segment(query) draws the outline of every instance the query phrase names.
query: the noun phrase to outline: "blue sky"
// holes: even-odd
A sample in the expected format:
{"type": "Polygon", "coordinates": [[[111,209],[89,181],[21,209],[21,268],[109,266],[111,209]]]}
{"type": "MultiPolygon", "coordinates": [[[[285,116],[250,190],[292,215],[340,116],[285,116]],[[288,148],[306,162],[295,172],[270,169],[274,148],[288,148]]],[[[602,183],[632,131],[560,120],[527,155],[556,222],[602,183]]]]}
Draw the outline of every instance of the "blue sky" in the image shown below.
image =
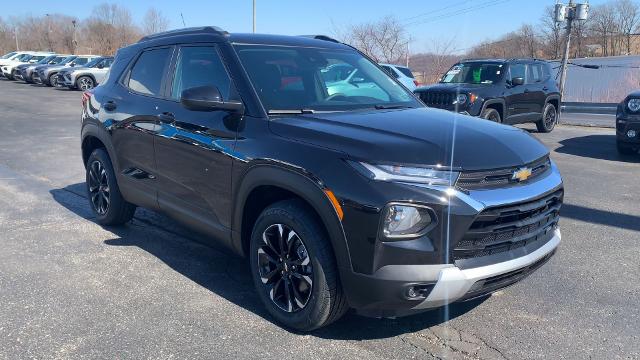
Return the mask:
{"type": "MultiPolygon", "coordinates": [[[[397,0],[391,1],[367,0],[257,0],[257,32],[297,35],[302,34],[333,34],[336,27],[378,19],[390,14],[411,25],[407,27],[412,39],[412,52],[428,50],[435,41],[447,41],[453,39],[456,49],[464,49],[480,41],[494,38],[516,29],[524,22],[537,23],[545,6],[556,4],[554,0],[454,0],[448,1],[420,0],[397,0]]],[[[231,32],[250,32],[252,24],[252,0],[208,0],[204,1],[186,0],[159,0],[151,1],[127,0],[110,1],[128,8],[136,20],[140,20],[149,7],[153,6],[162,12],[171,22],[170,28],[182,27],[180,12],[184,17],[187,26],[208,25],[217,25],[231,32]]],[[[63,13],[83,18],[89,15],[93,7],[106,1],[102,0],[84,0],[80,1],[61,1],[29,2],[29,8],[17,1],[10,1],[3,5],[3,14],[20,15],[24,14],[41,15],[47,13],[63,13]]],[[[593,6],[606,0],[590,0],[593,6]]]]}

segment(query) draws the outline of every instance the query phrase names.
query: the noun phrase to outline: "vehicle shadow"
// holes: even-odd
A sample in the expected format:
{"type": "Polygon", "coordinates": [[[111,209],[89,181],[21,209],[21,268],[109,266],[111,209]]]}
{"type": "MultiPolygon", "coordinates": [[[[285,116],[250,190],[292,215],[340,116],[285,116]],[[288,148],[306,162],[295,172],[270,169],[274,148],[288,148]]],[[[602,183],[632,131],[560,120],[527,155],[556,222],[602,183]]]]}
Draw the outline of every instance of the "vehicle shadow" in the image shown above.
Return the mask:
{"type": "Polygon", "coordinates": [[[561,216],[564,217],[589,223],[598,224],[609,226],[640,232],[640,216],[631,215],[620,213],[601,210],[566,203],[562,205],[561,212],[561,216]]]}
{"type": "Polygon", "coordinates": [[[561,146],[554,151],[565,154],[597,159],[635,163],[640,163],[640,155],[633,155],[629,156],[621,155],[617,152],[616,145],[616,139],[615,135],[590,135],[565,139],[559,142],[561,146]]]}
{"type": "MultiPolygon", "coordinates": [[[[273,320],[256,295],[246,260],[220,249],[205,245],[206,239],[185,228],[163,215],[144,209],[138,209],[133,221],[124,226],[104,228],[117,236],[104,241],[105,245],[116,246],[136,247],[154,256],[175,271],[210,291],[247,310],[269,321],[273,320]]],[[[358,340],[387,338],[422,330],[448,321],[468,312],[486,300],[486,297],[477,300],[453,304],[448,307],[397,319],[378,319],[361,317],[351,312],[337,322],[310,334],[321,338],[347,340],[358,340]]],[[[70,211],[85,219],[92,220],[93,216],[86,199],[84,182],[57,189],[50,190],[53,199],[70,211]]]]}

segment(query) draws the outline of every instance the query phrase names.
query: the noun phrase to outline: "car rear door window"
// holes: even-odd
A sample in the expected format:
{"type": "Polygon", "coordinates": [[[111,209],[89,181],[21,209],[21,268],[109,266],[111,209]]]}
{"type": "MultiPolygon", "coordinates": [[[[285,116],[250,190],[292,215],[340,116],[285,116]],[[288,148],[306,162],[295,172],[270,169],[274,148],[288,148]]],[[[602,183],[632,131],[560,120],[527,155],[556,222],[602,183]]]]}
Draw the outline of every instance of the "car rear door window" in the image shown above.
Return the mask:
{"type": "Polygon", "coordinates": [[[181,48],[177,59],[171,94],[171,98],[179,99],[183,91],[190,88],[204,86],[213,86],[217,87],[224,100],[228,100],[231,95],[231,80],[226,70],[218,52],[214,46],[186,46],[181,48]]]}
{"type": "Polygon", "coordinates": [[[143,94],[156,96],[160,96],[162,92],[162,80],[168,63],[170,59],[172,48],[160,48],[145,51],[140,56],[131,70],[127,85],[133,91],[143,94]]]}

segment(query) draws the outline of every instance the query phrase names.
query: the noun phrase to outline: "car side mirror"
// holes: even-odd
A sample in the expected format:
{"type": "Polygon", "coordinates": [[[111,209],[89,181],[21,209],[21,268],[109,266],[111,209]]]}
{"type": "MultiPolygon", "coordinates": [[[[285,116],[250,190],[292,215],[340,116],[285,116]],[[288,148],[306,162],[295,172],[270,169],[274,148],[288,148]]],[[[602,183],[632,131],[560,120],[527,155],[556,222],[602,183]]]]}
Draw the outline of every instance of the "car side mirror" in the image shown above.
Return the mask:
{"type": "Polygon", "coordinates": [[[524,78],[520,77],[514,77],[513,79],[512,77],[511,84],[512,86],[516,86],[523,85],[524,83],[524,78]]]}
{"type": "Polygon", "coordinates": [[[69,64],[70,67],[74,67],[76,64],[72,62],[72,63],[69,64]]]}
{"type": "Polygon", "coordinates": [[[99,63],[97,66],[98,69],[103,69],[104,68],[104,64],[103,63],[99,63]]]}
{"type": "Polygon", "coordinates": [[[224,101],[218,88],[213,86],[200,86],[184,90],[181,95],[180,102],[187,109],[195,111],[213,111],[220,110],[238,113],[244,113],[244,106],[242,102],[238,101],[224,101]]]}

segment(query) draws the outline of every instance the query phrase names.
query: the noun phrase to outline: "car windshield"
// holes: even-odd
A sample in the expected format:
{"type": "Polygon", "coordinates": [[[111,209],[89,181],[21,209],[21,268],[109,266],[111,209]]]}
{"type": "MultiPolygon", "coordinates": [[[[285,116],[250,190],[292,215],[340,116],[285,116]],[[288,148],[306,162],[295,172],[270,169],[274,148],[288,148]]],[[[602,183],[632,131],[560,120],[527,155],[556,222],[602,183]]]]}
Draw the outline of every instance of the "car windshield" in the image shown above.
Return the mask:
{"type": "Polygon", "coordinates": [[[63,62],[67,57],[63,56],[56,56],[56,57],[51,60],[50,60],[49,64],[59,64],[63,62]]]}
{"type": "Polygon", "coordinates": [[[1,57],[0,58],[1,59],[7,59],[11,57],[17,53],[15,52],[11,52],[6,54],[1,57]]]}
{"type": "Polygon", "coordinates": [[[369,108],[408,107],[418,107],[422,106],[410,93],[392,79],[375,64],[357,52],[351,50],[255,45],[245,45],[235,44],[235,48],[264,106],[269,112],[306,110],[319,111],[344,111],[369,108]]]}
{"type": "Polygon", "coordinates": [[[50,62],[51,60],[55,58],[55,55],[51,55],[46,57],[45,57],[38,61],[36,64],[46,64],[50,62]]]}
{"type": "Polygon", "coordinates": [[[77,56],[69,56],[63,59],[63,60],[58,63],[60,64],[67,64],[71,62],[77,58],[77,56]]]}
{"type": "Polygon", "coordinates": [[[440,83],[455,83],[478,84],[492,84],[501,80],[505,70],[505,66],[503,63],[489,62],[467,62],[465,63],[459,63],[453,66],[441,79],[440,83]]]}
{"type": "Polygon", "coordinates": [[[19,56],[18,56],[15,60],[24,62],[29,60],[29,59],[34,56],[30,54],[23,54],[19,56]]]}
{"type": "Polygon", "coordinates": [[[97,64],[103,60],[103,58],[97,58],[93,60],[84,65],[84,67],[93,67],[97,65],[97,64]]]}

